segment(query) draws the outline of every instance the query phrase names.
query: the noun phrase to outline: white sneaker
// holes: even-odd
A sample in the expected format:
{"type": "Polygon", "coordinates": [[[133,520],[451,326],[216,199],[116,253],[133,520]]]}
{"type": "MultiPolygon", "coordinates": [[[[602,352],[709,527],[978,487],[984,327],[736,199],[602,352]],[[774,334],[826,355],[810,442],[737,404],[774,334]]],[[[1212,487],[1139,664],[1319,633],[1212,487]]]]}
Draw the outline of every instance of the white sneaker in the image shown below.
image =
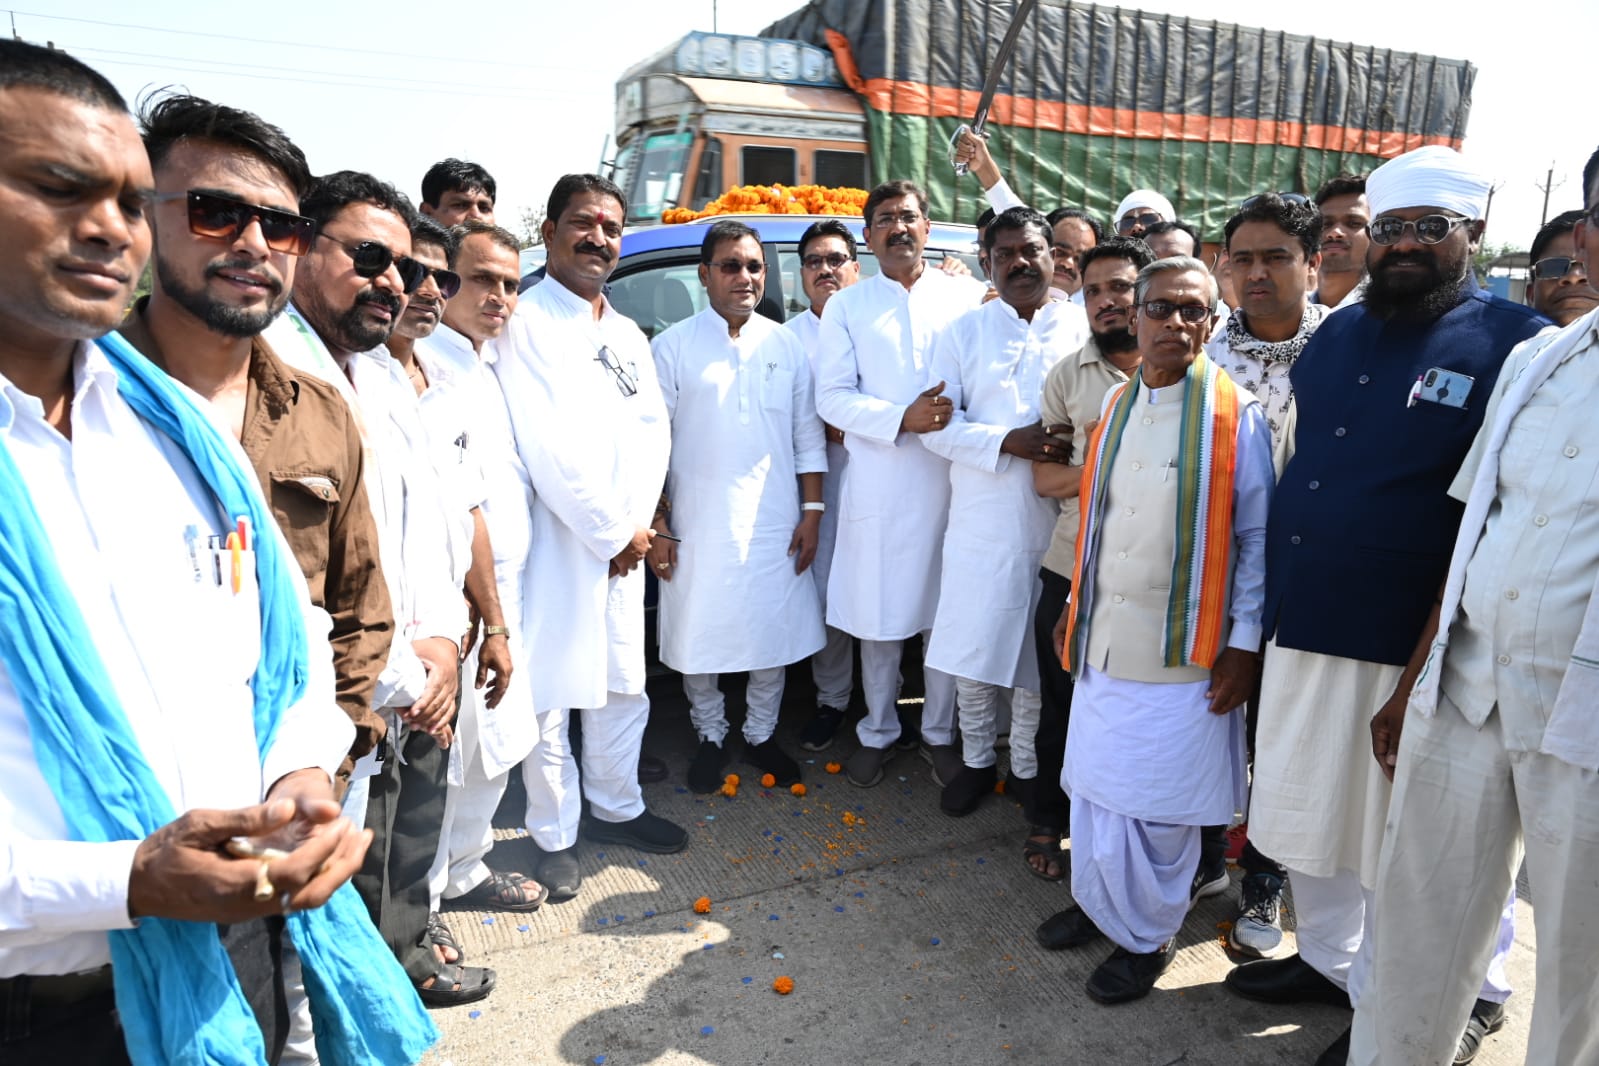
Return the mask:
{"type": "Polygon", "coordinates": [[[1234,948],[1243,953],[1268,958],[1282,944],[1281,911],[1282,879],[1271,873],[1260,872],[1247,875],[1241,883],[1239,907],[1229,934],[1229,941],[1234,948]]]}

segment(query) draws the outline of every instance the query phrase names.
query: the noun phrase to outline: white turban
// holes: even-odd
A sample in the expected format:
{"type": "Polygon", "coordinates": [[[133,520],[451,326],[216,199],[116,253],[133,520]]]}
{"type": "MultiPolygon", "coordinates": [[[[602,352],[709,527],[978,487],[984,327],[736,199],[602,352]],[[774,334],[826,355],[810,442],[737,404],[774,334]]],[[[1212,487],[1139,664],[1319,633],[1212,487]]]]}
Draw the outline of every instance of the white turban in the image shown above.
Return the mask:
{"type": "Polygon", "coordinates": [[[1138,208],[1144,208],[1153,211],[1166,221],[1175,221],[1177,217],[1176,211],[1169,200],[1154,190],[1146,189],[1138,189],[1128,194],[1117,208],[1112,219],[1113,225],[1131,210],[1138,208]]]}
{"type": "Polygon", "coordinates": [[[1366,192],[1372,217],[1397,209],[1435,207],[1451,211],[1470,219],[1481,219],[1484,215],[1491,186],[1489,179],[1468,166],[1458,151],[1440,145],[1421,147],[1380,165],[1367,179],[1366,192]]]}

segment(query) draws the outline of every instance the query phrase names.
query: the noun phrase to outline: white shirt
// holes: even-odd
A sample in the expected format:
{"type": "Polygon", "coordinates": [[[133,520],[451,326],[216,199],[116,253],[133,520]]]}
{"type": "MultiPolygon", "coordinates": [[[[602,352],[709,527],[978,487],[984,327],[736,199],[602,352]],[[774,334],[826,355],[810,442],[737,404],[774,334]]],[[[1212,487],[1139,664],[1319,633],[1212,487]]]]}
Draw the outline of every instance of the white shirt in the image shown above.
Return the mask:
{"type": "Polygon", "coordinates": [[[900,640],[930,628],[937,602],[941,544],[948,511],[948,462],[921,446],[915,434],[898,430],[908,406],[937,380],[930,373],[932,345],[941,329],[982,302],[987,286],[969,277],[953,277],[925,267],[910,289],[880,273],[832,295],[824,310],[818,348],[817,407],[823,420],[843,431],[850,458],[841,489],[839,529],[827,597],[827,623],[855,636],[873,640],[900,640]]]}
{"type": "Polygon", "coordinates": [[[516,412],[517,446],[536,493],[532,516],[534,546],[526,584],[532,620],[528,635],[533,691],[541,709],[603,707],[609,692],[642,693],[645,678],[643,616],[644,564],[625,577],[609,578],[610,561],[640,529],[649,525],[664,485],[670,447],[668,420],[648,343],[640,329],[604,299],[601,318],[596,322],[591,304],[550,277],[523,295],[504,335],[493,343],[500,356],[493,365],[510,410],[516,412]]]}
{"type": "Polygon", "coordinates": [[[677,571],[661,585],[659,623],[662,662],[686,674],[722,673],[785,666],[819,650],[824,642],[821,606],[811,574],[796,574],[789,547],[801,516],[798,474],[826,472],[824,432],[816,413],[809,366],[801,342],[789,331],[757,314],[744,322],[736,339],[729,336],[728,323],[709,307],[656,337],[652,346],[672,432],[672,456],[668,476],[672,532],[680,538],[677,571]]]}
{"type": "MultiPolygon", "coordinates": [[[[836,541],[839,507],[839,492],[848,458],[848,451],[844,444],[828,440],[826,444],[827,469],[823,481],[823,502],[826,508],[822,515],[818,550],[810,570],[815,580],[821,601],[825,609],[827,585],[836,541]]],[[[821,317],[810,307],[789,320],[784,325],[799,338],[805,351],[814,384],[817,373],[817,351],[820,339],[821,317]]]]}
{"type": "Polygon", "coordinates": [[[411,646],[414,641],[439,637],[459,643],[468,617],[461,589],[464,573],[453,573],[456,561],[429,438],[422,424],[416,393],[404,372],[384,348],[346,356],[336,361],[292,303],[264,334],[269,346],[290,366],[322,378],[337,389],[349,405],[362,435],[367,471],[366,484],[378,533],[383,573],[389,589],[396,628],[387,663],[379,679],[373,701],[374,708],[408,707],[420,697],[426,684],[426,668],[411,646]]]}
{"type": "Polygon", "coordinates": [[[944,381],[954,408],[948,428],[919,436],[923,447],[950,460],[951,512],[943,548],[939,605],[927,654],[927,665],[959,677],[1007,687],[1038,688],[1038,670],[1032,635],[1032,594],[1057,515],[1056,502],[1039,496],[1033,486],[1032,465],[1000,451],[1009,431],[1039,422],[1044,380],[1053,366],[1082,348],[1088,331],[1082,310],[1066,302],[1049,302],[1026,321],[1004,300],[993,300],[962,316],[944,330],[933,348],[932,379],[944,381]]]}
{"type": "MultiPolygon", "coordinates": [[[[145,759],[177,813],[198,807],[232,809],[260,803],[266,788],[290,771],[317,766],[332,775],[353,741],[353,726],[335,703],[329,617],[312,606],[286,544],[282,548],[306,614],[310,675],[303,699],[287,709],[264,765],[256,750],[251,682],[259,657],[259,603],[251,564],[239,595],[217,580],[205,538],[233,528],[192,465],[173,442],[138,418],[116,390],[117,374],[99,347],[84,342],[75,355],[70,441],[46,422],[41,402],[0,376],[0,437],[16,463],[145,759]],[[199,531],[197,555],[191,560],[185,532],[191,524],[199,531]]],[[[0,671],[0,977],[70,973],[97,968],[110,960],[106,930],[129,928],[127,889],[136,842],[89,843],[69,841],[65,818],[38,769],[26,717],[7,671],[0,671]]],[[[239,466],[248,472],[248,459],[234,446],[239,466]]],[[[257,535],[279,536],[275,526],[257,535]]]]}

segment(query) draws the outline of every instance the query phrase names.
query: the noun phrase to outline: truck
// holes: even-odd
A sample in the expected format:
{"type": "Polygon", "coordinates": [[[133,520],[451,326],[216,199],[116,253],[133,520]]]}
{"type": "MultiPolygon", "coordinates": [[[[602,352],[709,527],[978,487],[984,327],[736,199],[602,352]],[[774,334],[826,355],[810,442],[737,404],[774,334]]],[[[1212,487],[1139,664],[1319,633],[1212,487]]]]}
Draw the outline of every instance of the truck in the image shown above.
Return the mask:
{"type": "MultiPolygon", "coordinates": [[[[1039,0],[1000,79],[988,126],[990,150],[1020,197],[1044,208],[1071,204],[1106,220],[1126,191],[1157,188],[1211,241],[1242,199],[1267,189],[1309,194],[1335,173],[1365,173],[1384,160],[1425,144],[1462,145],[1476,71],[1468,62],[1214,21],[1064,0],[1039,0]]],[[[986,206],[976,180],[955,177],[948,146],[958,126],[971,120],[995,48],[1018,6],[1013,0],[813,0],[752,37],[694,32],[627,71],[617,84],[615,173],[630,196],[630,223],[656,223],[665,208],[702,206],[736,184],[860,185],[906,177],[926,188],[934,218],[970,222],[986,206]]]]}

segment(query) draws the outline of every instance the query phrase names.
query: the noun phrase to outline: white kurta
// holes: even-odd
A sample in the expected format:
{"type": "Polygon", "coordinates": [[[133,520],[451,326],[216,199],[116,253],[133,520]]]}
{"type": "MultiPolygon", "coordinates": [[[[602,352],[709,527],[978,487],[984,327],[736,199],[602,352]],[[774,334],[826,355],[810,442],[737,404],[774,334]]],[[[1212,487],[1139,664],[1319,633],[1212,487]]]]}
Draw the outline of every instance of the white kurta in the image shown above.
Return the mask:
{"type": "MultiPolygon", "coordinates": [[[[827,469],[823,484],[823,502],[827,508],[822,517],[818,550],[809,572],[813,575],[824,609],[826,604],[826,592],[837,538],[840,488],[848,459],[848,451],[844,444],[829,440],[826,444],[827,469]]],[[[805,351],[814,384],[818,372],[817,351],[820,338],[821,317],[808,309],[784,323],[800,340],[805,351]]]]}
{"type": "Polygon", "coordinates": [[[730,338],[726,320],[710,307],[657,336],[652,346],[663,397],[671,422],[672,454],[668,477],[672,532],[681,538],[678,570],[660,586],[659,636],[661,661],[686,674],[709,674],[782,667],[818,651],[824,642],[821,608],[812,576],[798,573],[788,550],[801,516],[798,474],[825,472],[825,438],[816,412],[809,367],[799,340],[779,325],[757,314],[742,325],[738,339],[730,338]]]}
{"type": "Polygon", "coordinates": [[[670,431],[648,343],[638,327],[606,302],[597,322],[591,305],[551,277],[524,294],[504,335],[492,343],[499,356],[493,364],[510,412],[519,453],[536,492],[532,510],[533,551],[524,582],[531,616],[526,638],[532,658],[528,678],[541,710],[604,707],[608,692],[639,694],[644,690],[643,563],[625,577],[609,577],[610,560],[651,520],[664,483],[670,448],[670,431]],[[620,365],[634,388],[628,391],[600,359],[603,346],[620,365]]]}
{"type": "Polygon", "coordinates": [[[1032,624],[1042,558],[1048,548],[1057,515],[1056,502],[1036,494],[1030,463],[999,451],[1009,431],[1039,422],[1044,378],[1055,364],[1079,350],[1087,338],[1086,316],[1075,304],[1050,302],[1027,322],[1002,300],[993,300],[957,319],[937,338],[932,361],[932,379],[944,381],[954,408],[948,428],[919,437],[924,448],[950,461],[950,515],[942,549],[942,572],[938,608],[926,657],[927,665],[961,678],[1007,687],[1038,688],[1039,678],[1032,624]]]}
{"type": "Polygon", "coordinates": [[[864,640],[898,641],[931,628],[937,606],[941,546],[949,508],[948,462],[919,445],[916,434],[899,432],[906,408],[937,379],[930,375],[932,343],[939,332],[958,316],[979,305],[988,289],[973,278],[951,276],[926,268],[910,289],[880,274],[832,295],[825,308],[818,348],[817,407],[824,421],[842,430],[850,457],[841,488],[839,529],[827,597],[827,623],[864,640]]]}
{"type": "MultiPolygon", "coordinates": [[[[463,455],[463,491],[474,473],[478,479],[475,489],[463,492],[463,501],[477,495],[492,547],[496,588],[505,618],[515,673],[501,703],[492,709],[484,701],[484,691],[468,685],[457,730],[465,756],[480,758],[484,777],[495,778],[525,758],[538,738],[527,638],[530,622],[524,589],[532,542],[531,512],[534,498],[530,478],[518,452],[503,392],[490,366],[496,353],[487,345],[480,358],[464,335],[441,325],[429,339],[418,342],[416,352],[434,389],[442,390],[452,409],[469,420],[463,443],[450,449],[463,455]]],[[[476,674],[476,654],[468,662],[468,678],[476,674]]]]}

